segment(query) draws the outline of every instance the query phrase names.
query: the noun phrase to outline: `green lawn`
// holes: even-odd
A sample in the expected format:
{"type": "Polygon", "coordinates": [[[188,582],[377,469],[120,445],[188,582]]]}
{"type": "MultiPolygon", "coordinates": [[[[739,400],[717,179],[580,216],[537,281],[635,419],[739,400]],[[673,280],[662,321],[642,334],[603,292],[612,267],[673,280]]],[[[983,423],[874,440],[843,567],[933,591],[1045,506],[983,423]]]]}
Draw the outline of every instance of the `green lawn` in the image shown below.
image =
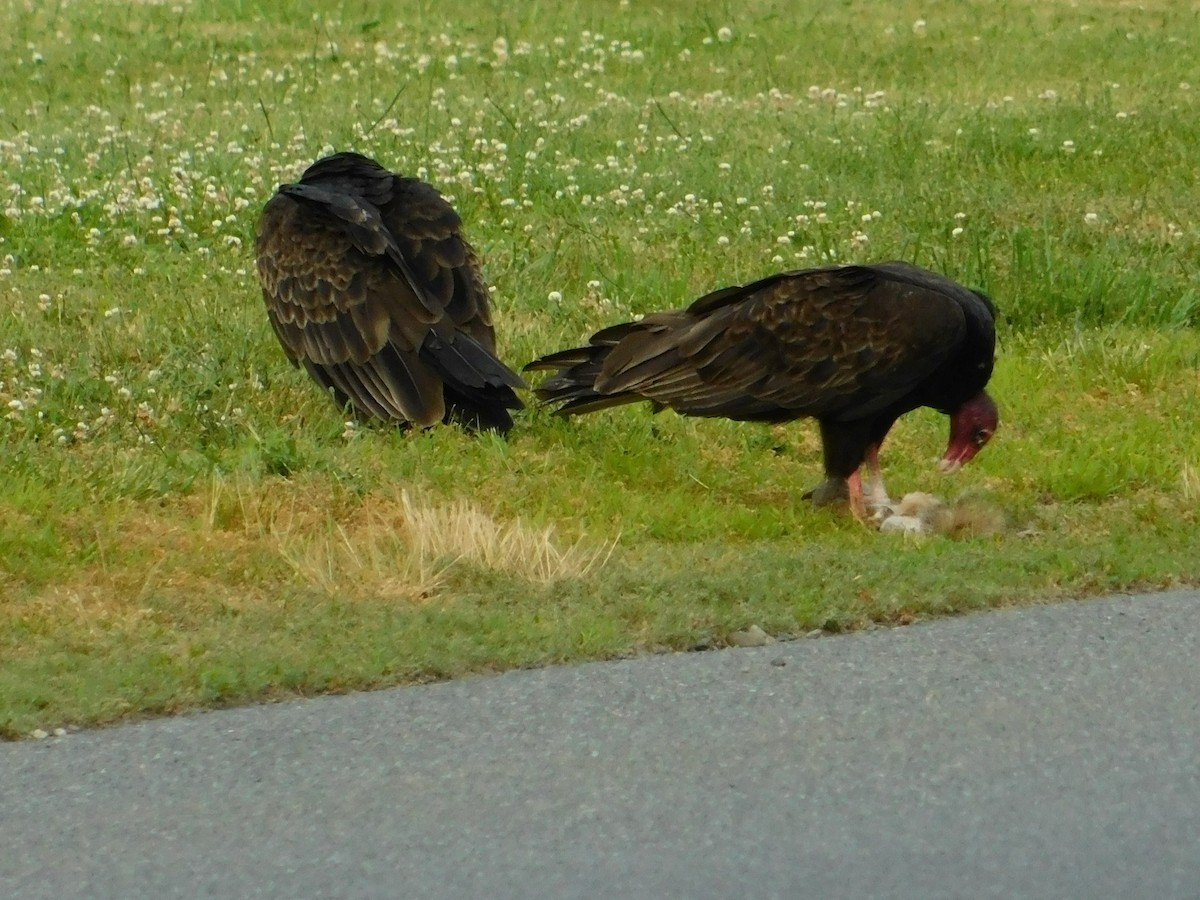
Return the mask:
{"type": "Polygon", "coordinates": [[[1200,82],[1200,17],[1184,3],[765,2],[412,3],[218,0],[214,2],[30,4],[0,0],[0,735],[322,690],[338,690],[659,649],[718,645],[752,623],[774,633],[834,631],[1005,604],[1200,581],[1200,82]],[[991,390],[1001,406],[1002,430],[970,467],[947,479],[932,464],[945,445],[945,419],[926,409],[901,420],[884,451],[892,493],[920,489],[983,506],[1003,523],[998,533],[916,539],[881,534],[798,500],[822,475],[815,429],[690,420],[630,407],[568,422],[527,409],[507,442],[444,428],[420,435],[353,426],[283,357],[265,318],[251,260],[255,218],[274,187],[329,150],[353,148],[433,183],[454,200],[486,261],[502,352],[514,367],[636,313],[683,305],[712,288],[828,261],[912,260],[991,293],[1001,312],[999,358],[991,390]]]}

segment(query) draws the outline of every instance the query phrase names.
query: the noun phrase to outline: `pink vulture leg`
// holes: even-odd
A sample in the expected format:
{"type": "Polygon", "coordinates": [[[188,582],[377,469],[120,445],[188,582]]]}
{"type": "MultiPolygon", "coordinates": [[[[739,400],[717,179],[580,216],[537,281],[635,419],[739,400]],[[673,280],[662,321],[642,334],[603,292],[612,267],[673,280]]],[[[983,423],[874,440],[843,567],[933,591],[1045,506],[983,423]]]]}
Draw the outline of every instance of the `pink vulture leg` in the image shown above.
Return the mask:
{"type": "Polygon", "coordinates": [[[847,480],[849,495],[849,508],[852,514],[861,521],[866,522],[870,520],[864,500],[862,480],[860,475],[861,469],[856,469],[847,480]]]}
{"type": "Polygon", "coordinates": [[[869,447],[865,461],[868,469],[869,475],[865,490],[865,507],[873,513],[890,507],[891,501],[887,494],[884,484],[878,456],[880,448],[879,444],[874,444],[869,447]]]}

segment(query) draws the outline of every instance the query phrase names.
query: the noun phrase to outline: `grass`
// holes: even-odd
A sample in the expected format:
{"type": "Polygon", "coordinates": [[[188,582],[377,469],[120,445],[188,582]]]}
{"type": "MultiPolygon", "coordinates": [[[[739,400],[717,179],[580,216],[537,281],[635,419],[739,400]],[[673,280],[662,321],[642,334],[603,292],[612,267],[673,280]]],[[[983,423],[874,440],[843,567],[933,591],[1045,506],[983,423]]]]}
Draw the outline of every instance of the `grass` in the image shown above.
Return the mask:
{"type": "Polygon", "coordinates": [[[0,0],[0,592],[0,735],[184,709],[671,648],[719,645],[752,623],[776,633],[835,631],[1012,603],[1200,581],[1200,334],[1195,148],[1200,142],[1194,66],[1200,17],[1179,3],[864,3],[481,3],[275,2],[26,4],[0,0]],[[631,407],[568,423],[531,408],[506,442],[442,429],[418,435],[351,426],[282,356],[263,315],[251,257],[256,213],[273,189],[327,150],[353,148],[433,182],[455,201],[486,260],[504,356],[517,365],[635,313],[680,305],[717,286],[830,260],[911,259],[991,292],[1003,313],[994,388],[1004,423],[992,446],[952,481],[930,466],[944,439],[945,420],[926,410],[903,419],[885,448],[890,487],[972,499],[1001,511],[1001,535],[913,540],[881,535],[797,501],[821,473],[815,429],[687,420],[631,407]]]}

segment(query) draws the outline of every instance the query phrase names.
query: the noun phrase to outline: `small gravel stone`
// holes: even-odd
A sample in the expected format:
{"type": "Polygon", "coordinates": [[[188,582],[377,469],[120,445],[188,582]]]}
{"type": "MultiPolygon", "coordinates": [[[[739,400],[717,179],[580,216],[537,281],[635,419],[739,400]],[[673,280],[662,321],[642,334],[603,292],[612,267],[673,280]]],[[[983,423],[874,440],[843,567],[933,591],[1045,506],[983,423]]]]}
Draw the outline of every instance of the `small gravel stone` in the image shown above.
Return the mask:
{"type": "Polygon", "coordinates": [[[786,666],[787,662],[785,658],[781,657],[777,657],[772,659],[770,664],[775,667],[782,667],[786,666]]]}
{"type": "Polygon", "coordinates": [[[751,625],[747,630],[735,632],[730,635],[730,642],[734,645],[740,647],[759,647],[774,643],[775,639],[770,636],[759,625],[751,625]]]}

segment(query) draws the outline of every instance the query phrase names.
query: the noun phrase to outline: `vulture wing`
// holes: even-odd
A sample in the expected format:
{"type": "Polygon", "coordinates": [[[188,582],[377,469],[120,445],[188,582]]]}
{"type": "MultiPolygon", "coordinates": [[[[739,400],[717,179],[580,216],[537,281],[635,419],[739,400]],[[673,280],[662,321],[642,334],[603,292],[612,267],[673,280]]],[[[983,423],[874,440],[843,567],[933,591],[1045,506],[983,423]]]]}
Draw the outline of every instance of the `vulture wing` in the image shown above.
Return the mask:
{"type": "Polygon", "coordinates": [[[612,345],[593,384],[597,393],[636,395],[693,415],[772,420],[810,416],[855,419],[871,415],[910,393],[954,351],[966,328],[960,301],[928,286],[894,280],[869,267],[841,267],[780,274],[746,286],[725,289],[698,299],[688,310],[658,314],[596,333],[591,343],[612,345]]]}

